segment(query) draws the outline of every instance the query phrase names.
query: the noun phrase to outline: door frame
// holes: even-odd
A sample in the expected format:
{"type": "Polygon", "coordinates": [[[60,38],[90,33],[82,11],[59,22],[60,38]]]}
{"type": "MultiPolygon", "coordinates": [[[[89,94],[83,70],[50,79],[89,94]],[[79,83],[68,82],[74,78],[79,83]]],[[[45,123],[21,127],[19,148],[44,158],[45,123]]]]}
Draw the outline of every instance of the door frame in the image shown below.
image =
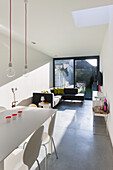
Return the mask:
{"type": "Polygon", "coordinates": [[[73,66],[74,78],[73,76],[74,80],[74,88],[75,86],[75,82],[76,84],[75,79],[75,61],[78,60],[92,59],[97,59],[97,74],[99,72],[100,68],[100,56],[96,55],[97,56],[87,56],[73,57],[66,57],[60,58],[62,57],[58,58],[54,58],[53,61],[53,87],[55,87],[55,61],[58,60],[69,60],[73,59],[74,61],[74,68],[73,66]]]}

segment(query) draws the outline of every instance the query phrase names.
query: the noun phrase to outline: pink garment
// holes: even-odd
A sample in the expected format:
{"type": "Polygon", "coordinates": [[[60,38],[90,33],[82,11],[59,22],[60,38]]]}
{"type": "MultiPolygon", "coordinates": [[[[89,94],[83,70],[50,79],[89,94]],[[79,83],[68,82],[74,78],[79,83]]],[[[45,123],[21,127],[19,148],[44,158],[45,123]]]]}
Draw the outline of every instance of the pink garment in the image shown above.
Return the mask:
{"type": "Polygon", "coordinates": [[[104,110],[106,113],[107,108],[106,110],[106,105],[104,103],[104,110]]]}
{"type": "Polygon", "coordinates": [[[101,92],[101,86],[99,84],[98,89],[98,91],[101,92]]]}
{"type": "Polygon", "coordinates": [[[107,104],[107,99],[105,97],[105,101],[107,104]]]}
{"type": "Polygon", "coordinates": [[[104,111],[107,112],[108,108],[107,103],[107,99],[105,97],[104,104],[104,111]]]}

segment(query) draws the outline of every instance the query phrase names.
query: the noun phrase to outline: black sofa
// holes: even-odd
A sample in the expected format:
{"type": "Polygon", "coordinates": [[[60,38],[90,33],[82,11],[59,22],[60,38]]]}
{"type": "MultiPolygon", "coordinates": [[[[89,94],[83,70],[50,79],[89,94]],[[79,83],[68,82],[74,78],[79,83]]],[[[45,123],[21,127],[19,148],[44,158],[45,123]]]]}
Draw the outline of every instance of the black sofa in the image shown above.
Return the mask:
{"type": "Polygon", "coordinates": [[[78,88],[64,88],[64,94],[55,94],[53,89],[50,89],[51,93],[33,93],[32,102],[33,103],[37,105],[38,107],[38,105],[41,101],[41,97],[44,96],[45,100],[45,102],[47,102],[51,103],[51,106],[52,108],[56,106],[60,101],[61,100],[79,100],[83,101],[84,99],[84,93],[78,93],[78,88]]]}
{"type": "Polygon", "coordinates": [[[54,92],[54,89],[51,89],[51,93],[54,93],[54,94],[54,95],[58,96],[56,95],[60,95],[63,97],[60,99],[67,100],[79,100],[83,101],[84,99],[84,93],[78,93],[78,88],[64,88],[64,94],[56,94],[54,92]]]}

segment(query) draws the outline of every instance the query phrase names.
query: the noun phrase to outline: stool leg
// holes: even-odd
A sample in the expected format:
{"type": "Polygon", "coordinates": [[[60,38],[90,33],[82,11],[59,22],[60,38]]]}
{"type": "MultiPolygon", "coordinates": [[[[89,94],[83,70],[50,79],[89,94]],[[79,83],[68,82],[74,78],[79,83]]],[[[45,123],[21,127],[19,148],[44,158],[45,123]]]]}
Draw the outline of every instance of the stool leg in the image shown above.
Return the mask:
{"type": "Polygon", "coordinates": [[[54,148],[56,156],[56,159],[58,159],[57,151],[56,150],[55,143],[53,138],[52,136],[52,141],[54,148]]]}
{"type": "Polygon", "coordinates": [[[47,149],[46,145],[41,145],[44,146],[45,150],[45,155],[46,153],[45,158],[45,170],[47,169],[47,149]]]}
{"type": "Polygon", "coordinates": [[[41,170],[40,165],[38,159],[37,161],[37,165],[38,163],[39,170],[41,170]]]}

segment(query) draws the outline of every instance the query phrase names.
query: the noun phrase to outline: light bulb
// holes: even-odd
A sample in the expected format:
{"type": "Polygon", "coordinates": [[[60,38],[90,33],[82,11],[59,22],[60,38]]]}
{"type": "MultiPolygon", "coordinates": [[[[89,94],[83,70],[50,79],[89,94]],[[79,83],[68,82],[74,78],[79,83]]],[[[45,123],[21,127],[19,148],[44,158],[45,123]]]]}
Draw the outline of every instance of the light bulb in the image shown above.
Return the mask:
{"type": "Polygon", "coordinates": [[[15,75],[15,71],[12,66],[12,63],[10,61],[9,66],[7,70],[7,77],[14,77],[15,75]]]}
{"type": "Polygon", "coordinates": [[[29,72],[27,64],[26,63],[23,76],[28,77],[29,76],[29,72]]]}

